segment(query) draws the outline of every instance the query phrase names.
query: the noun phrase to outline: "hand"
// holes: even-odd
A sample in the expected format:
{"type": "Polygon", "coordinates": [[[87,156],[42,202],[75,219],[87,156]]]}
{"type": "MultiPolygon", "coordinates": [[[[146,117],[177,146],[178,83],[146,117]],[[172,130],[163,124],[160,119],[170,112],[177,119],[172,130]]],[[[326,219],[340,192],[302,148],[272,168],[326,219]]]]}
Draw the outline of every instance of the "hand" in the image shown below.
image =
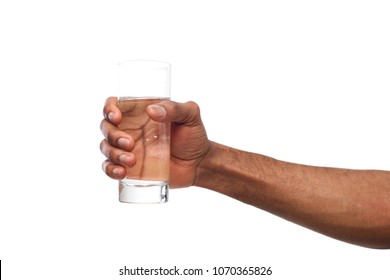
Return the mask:
{"type": "MultiPolygon", "coordinates": [[[[210,142],[208,138],[200,116],[200,111],[198,106],[195,102],[179,103],[167,100],[147,107],[147,112],[150,118],[159,122],[171,122],[171,146],[170,169],[170,185],[173,187],[183,187],[193,185],[196,177],[197,168],[210,149],[210,142]]],[[[118,101],[116,97],[111,97],[106,100],[103,112],[105,117],[101,123],[101,130],[105,138],[101,143],[100,148],[102,152],[107,158],[103,163],[103,171],[110,177],[114,179],[123,179],[126,174],[125,167],[134,167],[137,160],[132,152],[135,146],[135,140],[128,134],[118,129],[118,126],[122,119],[122,114],[118,106],[118,101]]]]}

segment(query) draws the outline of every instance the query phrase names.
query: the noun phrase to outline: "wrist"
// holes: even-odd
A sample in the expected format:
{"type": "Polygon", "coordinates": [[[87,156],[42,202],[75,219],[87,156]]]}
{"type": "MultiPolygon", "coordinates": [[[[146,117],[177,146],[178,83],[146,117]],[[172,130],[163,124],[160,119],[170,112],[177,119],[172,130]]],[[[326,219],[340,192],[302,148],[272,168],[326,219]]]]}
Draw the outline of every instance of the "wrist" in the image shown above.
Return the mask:
{"type": "Polygon", "coordinates": [[[215,191],[252,205],[260,206],[262,199],[263,186],[268,183],[265,181],[267,165],[272,165],[273,159],[260,155],[239,150],[213,142],[212,141],[209,150],[207,154],[198,166],[194,182],[194,185],[200,187],[215,191]],[[253,200],[258,197],[257,201],[253,200]]]}
{"type": "Polygon", "coordinates": [[[213,162],[216,161],[217,153],[216,149],[218,149],[218,144],[214,142],[210,141],[209,147],[207,152],[197,167],[194,183],[194,186],[202,187],[206,187],[210,182],[209,183],[210,177],[210,173],[212,173],[213,166],[213,162]]]}
{"type": "Polygon", "coordinates": [[[237,162],[240,161],[240,151],[215,142],[210,141],[210,146],[207,153],[198,166],[194,183],[195,186],[201,187],[216,191],[230,196],[233,189],[237,184],[239,180],[243,180],[243,174],[239,167],[242,165],[237,162]]]}

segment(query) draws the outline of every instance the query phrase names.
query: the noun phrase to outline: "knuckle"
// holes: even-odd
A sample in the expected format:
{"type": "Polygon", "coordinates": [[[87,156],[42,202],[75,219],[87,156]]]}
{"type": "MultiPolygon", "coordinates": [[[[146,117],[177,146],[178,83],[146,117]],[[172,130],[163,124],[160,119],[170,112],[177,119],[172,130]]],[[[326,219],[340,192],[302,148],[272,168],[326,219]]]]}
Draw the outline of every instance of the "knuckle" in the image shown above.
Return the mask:
{"type": "Polygon", "coordinates": [[[199,123],[200,117],[200,108],[198,104],[192,101],[188,101],[185,105],[187,106],[187,112],[186,117],[184,121],[188,123],[188,125],[196,125],[199,123]]]}
{"type": "Polygon", "coordinates": [[[195,113],[195,115],[199,115],[200,113],[200,108],[198,104],[196,102],[192,101],[188,101],[187,104],[190,107],[191,111],[195,113]]]}
{"type": "Polygon", "coordinates": [[[118,154],[115,149],[108,149],[107,154],[107,156],[110,161],[117,162],[118,160],[117,161],[118,154]]]}
{"type": "Polygon", "coordinates": [[[112,131],[112,130],[107,132],[107,139],[109,143],[113,144],[113,145],[117,143],[118,138],[120,137],[118,132],[116,131],[112,131]]]}
{"type": "Polygon", "coordinates": [[[103,172],[107,173],[107,166],[109,165],[109,161],[105,160],[106,161],[103,161],[101,166],[103,171],[103,172]]]}
{"type": "Polygon", "coordinates": [[[100,143],[99,147],[101,152],[103,153],[104,147],[106,141],[104,138],[100,143]]]}
{"type": "Polygon", "coordinates": [[[104,118],[100,123],[100,129],[103,133],[104,129],[106,120],[104,118]]]}
{"type": "Polygon", "coordinates": [[[196,102],[194,101],[187,101],[186,104],[188,104],[190,106],[197,107],[198,106],[196,102]]]}

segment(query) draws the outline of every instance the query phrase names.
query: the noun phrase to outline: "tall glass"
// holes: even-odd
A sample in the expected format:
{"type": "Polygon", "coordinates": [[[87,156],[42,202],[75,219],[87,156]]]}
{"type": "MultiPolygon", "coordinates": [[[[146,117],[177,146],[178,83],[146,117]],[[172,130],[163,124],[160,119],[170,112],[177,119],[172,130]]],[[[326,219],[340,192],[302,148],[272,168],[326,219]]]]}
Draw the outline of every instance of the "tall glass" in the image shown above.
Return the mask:
{"type": "Polygon", "coordinates": [[[122,113],[122,121],[117,127],[130,135],[135,140],[135,146],[132,152],[136,158],[136,163],[134,167],[126,169],[127,173],[126,178],[119,181],[119,200],[122,202],[135,203],[162,203],[168,201],[169,183],[170,139],[170,123],[161,123],[151,120],[146,112],[147,105],[157,104],[164,100],[170,99],[170,64],[160,61],[138,60],[135,61],[126,61],[119,64],[119,107],[122,113]]]}

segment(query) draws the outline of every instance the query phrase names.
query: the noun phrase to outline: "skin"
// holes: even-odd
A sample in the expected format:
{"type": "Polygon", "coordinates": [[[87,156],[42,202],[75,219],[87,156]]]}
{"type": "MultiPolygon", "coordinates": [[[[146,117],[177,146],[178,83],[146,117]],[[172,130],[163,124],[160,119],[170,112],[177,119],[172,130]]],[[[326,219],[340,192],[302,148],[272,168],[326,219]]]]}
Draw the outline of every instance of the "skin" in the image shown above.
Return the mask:
{"type": "MultiPolygon", "coordinates": [[[[323,234],[346,242],[370,248],[390,248],[390,172],[377,170],[357,170],[311,166],[281,161],[262,155],[239,150],[216,143],[209,140],[202,122],[198,105],[194,102],[180,103],[169,101],[164,101],[147,107],[148,117],[159,122],[171,122],[171,140],[170,183],[173,188],[192,186],[197,186],[209,189],[231,197],[323,234]]],[[[125,175],[125,167],[134,167],[136,159],[132,152],[134,148],[134,139],[117,128],[122,116],[118,106],[117,98],[111,97],[106,100],[104,108],[104,118],[101,124],[101,130],[105,138],[101,143],[100,149],[107,159],[103,164],[103,171],[112,179],[122,179],[125,175]]]]}

